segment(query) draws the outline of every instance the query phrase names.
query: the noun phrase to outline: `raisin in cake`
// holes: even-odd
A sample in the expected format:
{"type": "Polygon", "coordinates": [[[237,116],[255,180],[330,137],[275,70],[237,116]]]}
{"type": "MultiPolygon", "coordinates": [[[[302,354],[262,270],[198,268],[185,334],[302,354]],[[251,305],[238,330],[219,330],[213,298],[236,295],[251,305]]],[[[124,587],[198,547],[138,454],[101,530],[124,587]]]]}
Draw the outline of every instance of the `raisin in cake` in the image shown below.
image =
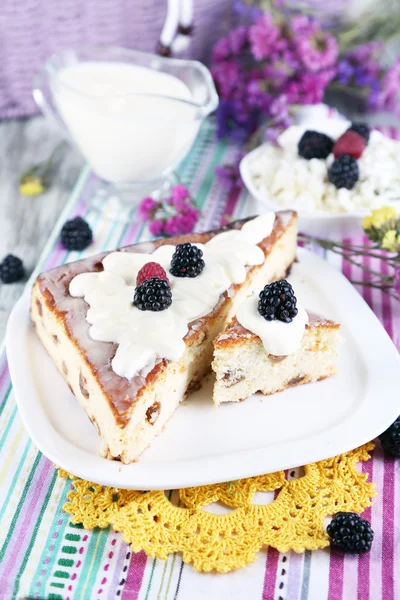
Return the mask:
{"type": "Polygon", "coordinates": [[[239,308],[236,316],[223,333],[216,337],[214,344],[214,358],[212,367],[216,375],[216,382],[214,388],[214,401],[217,405],[224,402],[241,401],[259,391],[266,395],[272,394],[293,386],[318,381],[336,373],[336,360],[338,353],[340,325],[323,317],[307,311],[298,304],[290,284],[284,280],[266,286],[259,295],[254,295],[244,301],[239,308]]]}
{"type": "Polygon", "coordinates": [[[223,330],[241,302],[264,282],[282,278],[291,266],[296,254],[296,214],[290,210],[235,222],[221,230],[198,234],[192,234],[135,245],[58,267],[39,276],[32,291],[31,317],[39,337],[61,374],[97,429],[101,438],[100,455],[127,463],[135,461],[161,430],[178,405],[190,391],[198,387],[211,365],[214,339],[223,330]]]}

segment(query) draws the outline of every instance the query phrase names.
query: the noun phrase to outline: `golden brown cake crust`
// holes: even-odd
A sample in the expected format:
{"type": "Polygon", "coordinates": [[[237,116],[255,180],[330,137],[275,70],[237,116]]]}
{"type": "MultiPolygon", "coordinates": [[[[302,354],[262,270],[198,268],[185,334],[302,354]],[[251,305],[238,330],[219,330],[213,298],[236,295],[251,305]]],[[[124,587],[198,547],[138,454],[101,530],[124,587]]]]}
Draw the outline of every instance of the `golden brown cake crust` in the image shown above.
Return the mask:
{"type": "MultiPolygon", "coordinates": [[[[161,360],[147,375],[142,385],[133,398],[129,391],[130,382],[126,379],[115,375],[111,368],[111,361],[117,349],[116,344],[102,342],[103,346],[107,348],[107,363],[104,368],[109,379],[113,375],[113,392],[105,388],[104,381],[107,377],[103,378],[104,372],[100,373],[89,353],[75,335],[73,325],[76,314],[79,310],[85,322],[83,336],[88,337],[89,324],[85,320],[88,306],[82,298],[72,298],[69,294],[69,285],[72,279],[77,275],[84,272],[97,272],[102,270],[102,261],[110,252],[104,252],[95,256],[58,267],[42,274],[38,277],[34,287],[35,303],[44,302],[65,332],[84,361],[91,369],[100,387],[108,399],[116,422],[123,426],[129,421],[132,404],[136,402],[145,391],[148,386],[154,383],[167,364],[167,360],[161,360]],[[64,309],[56,296],[63,298],[71,298],[71,308],[64,309]]],[[[121,252],[151,252],[160,246],[166,244],[178,244],[187,242],[196,243],[205,243],[219,233],[233,229],[239,229],[252,218],[236,221],[220,229],[202,233],[195,233],[157,240],[150,243],[146,242],[128,246],[117,250],[121,252]]],[[[289,227],[294,225],[297,219],[297,214],[293,211],[277,212],[273,230],[270,236],[258,245],[267,257],[275,244],[284,234],[289,227]]],[[[220,301],[213,311],[208,316],[191,323],[185,342],[187,346],[200,343],[204,333],[206,325],[217,319],[220,304],[229,298],[226,291],[221,297],[220,301]],[[192,327],[195,322],[197,327],[192,327]]],[[[256,266],[248,269],[249,272],[261,268],[256,266]]],[[[39,316],[42,309],[37,305],[39,316]]],[[[241,286],[234,285],[234,291],[241,286]]]]}

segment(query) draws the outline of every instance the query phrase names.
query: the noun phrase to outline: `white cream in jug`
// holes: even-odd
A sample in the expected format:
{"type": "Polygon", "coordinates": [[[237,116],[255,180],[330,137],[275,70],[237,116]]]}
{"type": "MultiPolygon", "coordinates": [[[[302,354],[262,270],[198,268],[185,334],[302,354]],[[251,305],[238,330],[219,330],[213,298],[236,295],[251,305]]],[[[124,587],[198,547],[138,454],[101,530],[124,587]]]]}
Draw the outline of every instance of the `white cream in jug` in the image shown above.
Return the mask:
{"type": "Polygon", "coordinates": [[[178,100],[191,101],[191,92],[183,81],[172,75],[145,67],[119,62],[84,62],[60,70],[55,77],[53,88],[55,102],[71,136],[94,171],[103,179],[114,182],[143,182],[153,180],[175,166],[176,162],[186,153],[198,131],[199,121],[196,117],[197,107],[178,100]]]}

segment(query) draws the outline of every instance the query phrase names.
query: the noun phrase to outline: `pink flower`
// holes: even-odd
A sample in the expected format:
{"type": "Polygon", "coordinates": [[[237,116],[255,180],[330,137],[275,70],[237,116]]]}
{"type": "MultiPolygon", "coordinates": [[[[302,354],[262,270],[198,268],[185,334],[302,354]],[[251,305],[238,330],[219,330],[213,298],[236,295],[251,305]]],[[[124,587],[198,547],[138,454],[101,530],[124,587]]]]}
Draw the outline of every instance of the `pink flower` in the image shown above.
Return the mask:
{"type": "Polygon", "coordinates": [[[311,22],[308,16],[304,15],[295,15],[291,20],[291,30],[296,34],[301,35],[306,31],[310,31],[310,30],[315,32],[315,27],[313,27],[311,22]]]}
{"type": "Polygon", "coordinates": [[[152,235],[157,237],[162,235],[164,231],[164,221],[160,219],[159,219],[152,221],[149,225],[149,230],[152,235]]]}
{"type": "Polygon", "coordinates": [[[288,113],[288,100],[286,95],[282,94],[273,100],[270,105],[270,112],[272,116],[279,120],[287,117],[288,113]]]}
{"type": "Polygon", "coordinates": [[[171,217],[166,221],[165,228],[165,233],[172,236],[180,234],[191,233],[197,223],[199,214],[197,210],[189,207],[185,214],[178,214],[175,216],[171,217]]]}
{"type": "Polygon", "coordinates": [[[176,184],[171,190],[171,196],[170,203],[179,211],[183,210],[186,205],[186,201],[189,197],[189,192],[187,188],[181,184],[176,184]]]}
{"type": "Polygon", "coordinates": [[[152,214],[158,206],[157,202],[156,202],[150,197],[145,197],[140,203],[138,209],[140,218],[145,221],[149,219],[150,218],[152,214]]]}
{"type": "Polygon", "coordinates": [[[165,223],[165,225],[164,230],[167,235],[172,236],[178,235],[181,231],[181,216],[177,215],[169,218],[165,223]]]}
{"type": "Polygon", "coordinates": [[[306,69],[312,72],[317,72],[332,66],[336,64],[338,53],[338,46],[335,38],[328,34],[324,34],[317,23],[309,18],[301,15],[293,17],[291,21],[291,28],[294,34],[293,43],[298,57],[306,69]]]}
{"type": "Polygon", "coordinates": [[[183,185],[182,184],[178,184],[171,188],[171,195],[173,199],[185,199],[189,197],[189,192],[187,188],[183,185]]]}
{"type": "Polygon", "coordinates": [[[190,233],[193,231],[196,224],[198,220],[198,216],[199,216],[197,211],[194,211],[180,216],[180,223],[181,233],[190,233]]]}
{"type": "Polygon", "coordinates": [[[264,13],[250,29],[249,32],[249,37],[252,53],[257,60],[267,59],[271,53],[275,51],[276,47],[276,43],[280,35],[280,31],[278,27],[274,25],[273,20],[270,14],[264,13]]]}
{"type": "Polygon", "coordinates": [[[395,112],[399,115],[399,106],[398,106],[400,86],[400,58],[397,59],[388,70],[382,82],[382,96],[381,101],[382,107],[386,110],[395,112]]]}
{"type": "Polygon", "coordinates": [[[400,266],[397,266],[395,269],[393,286],[396,293],[399,297],[400,299],[400,266]]]}

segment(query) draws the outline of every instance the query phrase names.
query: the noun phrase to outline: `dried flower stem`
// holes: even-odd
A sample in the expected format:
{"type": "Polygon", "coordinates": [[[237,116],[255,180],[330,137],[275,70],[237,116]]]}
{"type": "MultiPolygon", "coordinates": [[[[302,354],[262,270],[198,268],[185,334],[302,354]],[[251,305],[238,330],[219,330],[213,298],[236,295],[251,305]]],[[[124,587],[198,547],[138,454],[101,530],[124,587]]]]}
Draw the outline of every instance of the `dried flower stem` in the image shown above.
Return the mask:
{"type": "Polygon", "coordinates": [[[355,285],[359,285],[379,289],[394,298],[399,300],[397,293],[393,290],[394,276],[385,274],[368,267],[361,262],[355,257],[362,258],[362,257],[375,258],[383,261],[390,267],[395,268],[400,266],[400,254],[392,253],[387,253],[379,250],[379,246],[375,245],[362,245],[343,242],[332,241],[303,234],[299,234],[298,238],[300,242],[309,243],[313,243],[340,256],[349,263],[359,268],[373,277],[373,281],[367,281],[349,280],[355,285]]]}

